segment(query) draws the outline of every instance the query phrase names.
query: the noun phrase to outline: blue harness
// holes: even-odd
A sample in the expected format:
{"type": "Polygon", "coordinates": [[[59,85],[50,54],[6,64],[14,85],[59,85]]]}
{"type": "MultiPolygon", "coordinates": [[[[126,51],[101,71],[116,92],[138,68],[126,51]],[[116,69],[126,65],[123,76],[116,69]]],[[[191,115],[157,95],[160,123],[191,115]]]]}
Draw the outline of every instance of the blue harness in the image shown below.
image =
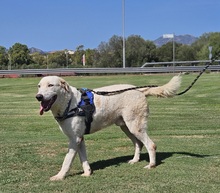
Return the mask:
{"type": "Polygon", "coordinates": [[[81,100],[76,108],[69,110],[71,102],[71,99],[68,103],[68,105],[63,115],[64,116],[59,116],[54,118],[59,122],[71,117],[78,116],[85,116],[85,126],[86,124],[85,134],[89,134],[90,132],[91,127],[91,123],[93,120],[92,116],[95,110],[94,100],[94,96],[91,90],[90,90],[86,88],[80,88],[82,89],[78,89],[81,93],[81,100]]]}
{"type": "Polygon", "coordinates": [[[94,104],[94,96],[92,92],[90,92],[92,91],[86,88],[82,88],[80,89],[79,89],[82,94],[81,100],[78,105],[78,107],[81,107],[87,104],[94,104]]]}

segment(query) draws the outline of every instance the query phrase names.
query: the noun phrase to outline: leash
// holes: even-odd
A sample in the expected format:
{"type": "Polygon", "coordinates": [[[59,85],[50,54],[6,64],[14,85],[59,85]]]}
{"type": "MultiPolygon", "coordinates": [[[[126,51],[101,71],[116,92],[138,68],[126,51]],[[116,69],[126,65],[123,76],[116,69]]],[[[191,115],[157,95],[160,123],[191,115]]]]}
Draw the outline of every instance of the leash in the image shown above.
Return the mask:
{"type": "Polygon", "coordinates": [[[108,95],[113,95],[120,94],[120,93],[132,90],[134,90],[142,88],[146,88],[159,87],[156,85],[147,85],[145,86],[141,86],[133,87],[125,89],[113,91],[99,91],[89,90],[91,91],[98,95],[102,95],[106,96],[106,95],[110,96],[108,95]]]}
{"type": "Polygon", "coordinates": [[[220,52],[215,56],[217,57],[212,58],[210,62],[204,67],[198,75],[193,81],[185,90],[181,92],[176,94],[178,96],[182,95],[189,91],[201,76],[206,70],[207,69],[208,69],[210,65],[214,63],[218,58],[220,56],[220,52]]]}
{"type": "MultiPolygon", "coordinates": [[[[148,88],[159,87],[156,85],[144,85],[146,86],[141,86],[133,87],[125,89],[113,91],[96,91],[89,89],[92,93],[93,92],[98,95],[108,96],[113,95],[120,94],[120,93],[132,90],[134,90],[142,88],[148,88]]],[[[212,58],[208,64],[204,67],[198,75],[193,81],[185,90],[181,92],[176,94],[178,96],[182,95],[189,91],[201,76],[209,67],[212,64],[217,60],[220,55],[220,51],[216,56],[212,58]]]]}
{"type": "Polygon", "coordinates": [[[177,95],[179,96],[184,94],[192,88],[192,87],[197,81],[200,77],[210,65],[210,62],[209,64],[205,66],[201,72],[199,74],[193,81],[190,85],[191,86],[188,86],[185,90],[181,92],[176,94],[177,95]]]}

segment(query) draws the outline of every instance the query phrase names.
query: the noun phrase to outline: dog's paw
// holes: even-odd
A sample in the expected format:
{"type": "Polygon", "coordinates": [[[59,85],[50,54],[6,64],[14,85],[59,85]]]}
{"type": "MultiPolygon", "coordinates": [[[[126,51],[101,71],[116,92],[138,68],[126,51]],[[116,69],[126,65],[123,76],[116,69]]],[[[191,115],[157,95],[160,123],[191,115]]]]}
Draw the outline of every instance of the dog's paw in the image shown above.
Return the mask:
{"type": "Polygon", "coordinates": [[[64,180],[65,177],[57,175],[53,176],[50,178],[50,181],[55,181],[64,180]]]}
{"type": "Polygon", "coordinates": [[[80,174],[82,175],[80,176],[87,177],[91,175],[91,172],[87,172],[82,174],[80,174]]]}
{"type": "Polygon", "coordinates": [[[150,164],[144,167],[144,168],[148,169],[155,168],[157,166],[154,164],[150,164]]]}
{"type": "Polygon", "coordinates": [[[133,159],[131,160],[129,160],[128,163],[130,164],[134,164],[138,162],[140,160],[133,159]]]}

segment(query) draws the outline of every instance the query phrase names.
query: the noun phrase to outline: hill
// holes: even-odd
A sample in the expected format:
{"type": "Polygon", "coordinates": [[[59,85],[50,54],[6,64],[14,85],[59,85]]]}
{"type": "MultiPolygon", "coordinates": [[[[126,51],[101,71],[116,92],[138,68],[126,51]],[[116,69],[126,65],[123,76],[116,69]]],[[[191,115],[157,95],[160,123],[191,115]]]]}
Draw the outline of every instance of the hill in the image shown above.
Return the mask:
{"type": "Polygon", "coordinates": [[[37,48],[31,47],[30,49],[29,47],[30,54],[36,53],[36,52],[41,54],[45,54],[47,52],[42,51],[42,50],[37,48]]]}

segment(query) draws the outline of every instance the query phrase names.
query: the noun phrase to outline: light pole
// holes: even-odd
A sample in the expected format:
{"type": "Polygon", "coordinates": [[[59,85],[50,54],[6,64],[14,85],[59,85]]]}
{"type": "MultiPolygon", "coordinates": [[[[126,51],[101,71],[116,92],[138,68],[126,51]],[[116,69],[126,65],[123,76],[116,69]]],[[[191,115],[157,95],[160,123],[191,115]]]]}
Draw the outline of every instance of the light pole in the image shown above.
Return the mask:
{"type": "Polygon", "coordinates": [[[65,50],[66,60],[66,68],[68,68],[68,50],[65,50]]]}
{"type": "Polygon", "coordinates": [[[175,34],[173,34],[173,39],[172,37],[173,41],[173,74],[175,71],[175,44],[174,37],[175,39],[175,34]]]}
{"type": "Polygon", "coordinates": [[[208,47],[209,51],[209,59],[211,62],[212,58],[212,46],[210,46],[208,47]]]}
{"type": "Polygon", "coordinates": [[[123,40],[123,68],[127,67],[126,66],[125,61],[125,0],[122,0],[122,26],[123,40]]]}
{"type": "Polygon", "coordinates": [[[48,61],[48,54],[46,54],[46,60],[47,70],[49,68],[48,61]]]}
{"type": "Polygon", "coordinates": [[[8,54],[9,58],[9,63],[8,70],[11,70],[11,56],[12,55],[8,54]]]}
{"type": "Polygon", "coordinates": [[[174,37],[175,39],[175,34],[174,33],[172,34],[164,34],[163,37],[164,38],[172,39],[173,45],[173,74],[175,70],[175,44],[174,37]]]}

